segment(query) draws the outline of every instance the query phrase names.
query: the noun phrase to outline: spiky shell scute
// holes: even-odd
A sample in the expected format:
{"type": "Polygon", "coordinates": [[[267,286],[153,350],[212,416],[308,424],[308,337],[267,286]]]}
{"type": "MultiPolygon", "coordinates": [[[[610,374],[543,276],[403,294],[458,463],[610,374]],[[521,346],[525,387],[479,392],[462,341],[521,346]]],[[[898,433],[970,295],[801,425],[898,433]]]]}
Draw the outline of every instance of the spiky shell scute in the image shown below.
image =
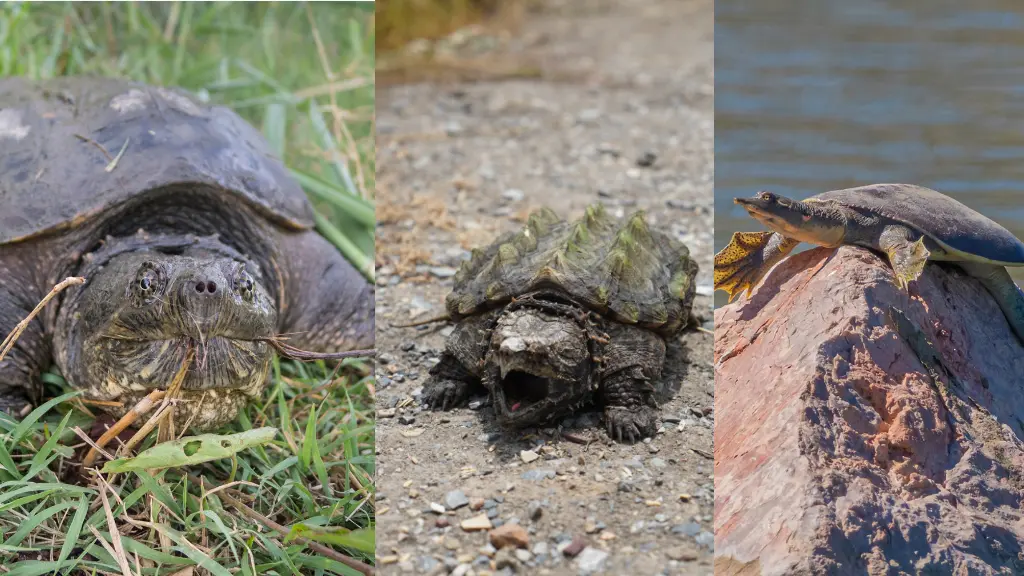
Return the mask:
{"type": "Polygon", "coordinates": [[[615,321],[642,326],[664,334],[673,334],[686,325],[695,291],[694,277],[698,270],[685,245],[650,227],[642,211],[621,220],[614,218],[599,203],[587,208],[583,217],[573,223],[561,220],[547,208],[534,212],[520,231],[503,235],[487,247],[472,251],[471,258],[463,263],[455,277],[455,285],[447,300],[448,311],[455,320],[501,306],[518,296],[542,289],[561,290],[577,302],[615,321]]]}

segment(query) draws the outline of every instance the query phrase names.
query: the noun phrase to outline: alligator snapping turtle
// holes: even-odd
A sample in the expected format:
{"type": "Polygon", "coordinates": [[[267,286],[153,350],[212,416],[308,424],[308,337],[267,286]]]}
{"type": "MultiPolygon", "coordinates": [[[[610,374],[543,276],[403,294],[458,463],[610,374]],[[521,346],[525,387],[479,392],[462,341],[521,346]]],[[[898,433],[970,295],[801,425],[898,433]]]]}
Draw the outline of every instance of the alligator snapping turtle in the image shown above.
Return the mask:
{"type": "Polygon", "coordinates": [[[446,410],[464,402],[476,387],[483,386],[489,393],[500,425],[515,428],[538,424],[566,414],[593,398],[603,404],[606,427],[610,436],[631,441],[654,433],[658,424],[654,392],[665,362],[666,340],[678,334],[688,323],[694,293],[697,268],[684,244],[649,228],[641,211],[622,221],[609,216],[601,205],[593,205],[578,222],[564,222],[546,208],[532,214],[523,230],[503,236],[486,248],[475,250],[456,274],[454,288],[445,301],[448,314],[457,323],[439,363],[432,368],[422,397],[429,406],[446,410]]]}
{"type": "Polygon", "coordinates": [[[7,334],[61,278],[77,274],[88,280],[81,288],[68,291],[30,324],[0,366],[0,410],[22,415],[41,395],[41,374],[54,360],[69,384],[94,399],[122,402],[107,410],[119,417],[153,389],[166,388],[191,357],[180,391],[183,404],[174,417],[200,431],[233,420],[241,406],[264,388],[273,351],[269,340],[286,333],[289,345],[330,353],[373,344],[374,289],[331,245],[313,230],[313,208],[256,130],[227,108],[205,106],[180,91],[111,79],[65,78],[39,82],[13,77],[0,82],[0,335],[7,334]]]}

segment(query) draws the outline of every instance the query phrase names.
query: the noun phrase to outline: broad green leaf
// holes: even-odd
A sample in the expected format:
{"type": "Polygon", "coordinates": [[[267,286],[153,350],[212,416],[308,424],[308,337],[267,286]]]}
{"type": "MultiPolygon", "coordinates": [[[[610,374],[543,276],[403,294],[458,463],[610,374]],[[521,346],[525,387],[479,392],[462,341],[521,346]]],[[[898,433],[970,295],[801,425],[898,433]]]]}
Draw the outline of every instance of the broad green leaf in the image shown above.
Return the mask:
{"type": "Polygon", "coordinates": [[[226,435],[206,434],[186,437],[156,445],[142,452],[137,457],[114,460],[106,463],[101,472],[112,473],[186,466],[230,457],[245,449],[271,442],[279,431],[275,427],[265,427],[238,433],[226,435]]]}

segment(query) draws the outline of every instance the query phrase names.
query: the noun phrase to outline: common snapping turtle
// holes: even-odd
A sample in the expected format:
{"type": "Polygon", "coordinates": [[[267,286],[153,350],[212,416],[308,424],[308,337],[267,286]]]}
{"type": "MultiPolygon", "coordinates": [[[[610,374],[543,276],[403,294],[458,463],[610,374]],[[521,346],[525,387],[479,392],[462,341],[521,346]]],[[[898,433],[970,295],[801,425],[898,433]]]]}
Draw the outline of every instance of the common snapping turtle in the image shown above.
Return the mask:
{"type": "Polygon", "coordinates": [[[439,362],[432,369],[422,397],[429,406],[446,410],[465,401],[477,386],[488,390],[499,424],[514,428],[539,424],[565,415],[593,398],[603,405],[607,431],[613,438],[634,440],[654,433],[658,425],[654,388],[661,375],[666,353],[666,340],[677,335],[688,323],[695,290],[696,264],[683,244],[649,227],[641,211],[622,221],[610,216],[600,204],[589,207],[578,222],[563,222],[548,208],[533,213],[521,231],[504,235],[462,264],[445,304],[450,317],[458,322],[439,362]]]}
{"type": "Polygon", "coordinates": [[[291,346],[330,353],[373,344],[374,298],[372,286],[313,228],[313,210],[305,195],[256,130],[227,108],[205,106],[180,91],[111,79],[70,78],[42,81],[11,78],[0,81],[0,335],[6,335],[60,279],[74,275],[87,278],[83,287],[69,290],[32,322],[0,365],[0,410],[22,415],[41,393],[41,373],[55,362],[71,387],[85,390],[89,398],[123,403],[108,410],[118,417],[153,389],[165,389],[191,357],[182,385],[176,419],[202,431],[232,420],[246,401],[264,388],[273,352],[270,341],[281,334],[291,346]]]}

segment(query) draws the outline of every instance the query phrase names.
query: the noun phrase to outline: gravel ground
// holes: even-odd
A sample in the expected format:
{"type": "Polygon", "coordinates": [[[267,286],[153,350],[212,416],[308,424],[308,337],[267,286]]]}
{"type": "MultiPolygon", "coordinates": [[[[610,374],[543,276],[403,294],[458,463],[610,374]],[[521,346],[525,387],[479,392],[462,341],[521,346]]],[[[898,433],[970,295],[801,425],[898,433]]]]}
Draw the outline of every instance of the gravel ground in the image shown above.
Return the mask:
{"type": "MultiPolygon", "coordinates": [[[[502,59],[519,58],[543,71],[534,78],[396,86],[378,91],[378,403],[378,550],[381,574],[712,574],[712,477],[713,381],[711,336],[695,331],[684,333],[676,347],[661,409],[663,424],[657,437],[631,446],[609,441],[596,410],[580,413],[561,424],[568,437],[548,428],[502,433],[484,397],[448,413],[423,411],[418,396],[452,329],[446,322],[412,329],[391,326],[440,315],[455,269],[471,248],[487,243],[499,233],[518,228],[531,210],[546,204],[565,217],[577,218],[588,204],[602,200],[617,216],[645,208],[651,223],[684,241],[700,264],[699,292],[710,294],[713,250],[713,2],[674,0],[593,3],[584,1],[550,3],[541,13],[529,15],[519,36],[486,42],[502,59]],[[489,542],[488,525],[510,544],[497,550],[489,542]]],[[[711,297],[698,296],[694,312],[711,320],[711,297]]]]}

